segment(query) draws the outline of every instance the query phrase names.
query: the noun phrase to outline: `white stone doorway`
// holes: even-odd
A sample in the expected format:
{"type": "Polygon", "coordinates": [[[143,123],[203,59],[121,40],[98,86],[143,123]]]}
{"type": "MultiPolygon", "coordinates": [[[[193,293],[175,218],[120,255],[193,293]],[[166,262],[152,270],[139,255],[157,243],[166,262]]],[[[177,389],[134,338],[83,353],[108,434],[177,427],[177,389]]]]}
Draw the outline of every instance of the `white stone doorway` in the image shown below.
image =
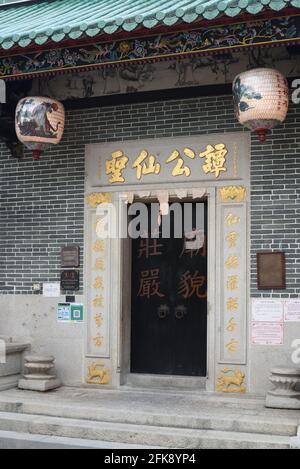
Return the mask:
{"type": "Polygon", "coordinates": [[[249,172],[250,136],[244,133],[203,135],[195,137],[107,143],[87,146],[86,161],[86,191],[87,201],[85,213],[85,301],[87,314],[85,360],[83,381],[89,385],[117,388],[126,385],[190,388],[211,391],[227,392],[223,377],[239,375],[243,377],[241,385],[234,392],[246,392],[248,380],[248,319],[249,297],[249,172]],[[160,191],[168,192],[170,201],[182,201],[182,192],[185,200],[197,202],[199,192],[206,195],[208,216],[207,293],[207,377],[171,375],[160,375],[147,373],[132,373],[131,358],[131,319],[132,315],[131,300],[132,248],[130,239],[119,238],[100,240],[95,229],[101,217],[102,207],[108,204],[116,209],[116,225],[127,228],[128,224],[126,201],[132,201],[132,195],[150,202],[153,197],[157,203],[160,191]],[[211,142],[225,146],[227,154],[222,173],[207,172],[210,166],[196,157],[189,162],[191,173],[189,180],[173,176],[167,161],[174,147],[179,148],[212,149],[211,142]],[[137,180],[134,162],[143,147],[149,149],[159,162],[162,172],[137,180]],[[126,184],[110,179],[111,158],[117,148],[122,148],[122,155],[126,155],[123,176],[126,184]]]}

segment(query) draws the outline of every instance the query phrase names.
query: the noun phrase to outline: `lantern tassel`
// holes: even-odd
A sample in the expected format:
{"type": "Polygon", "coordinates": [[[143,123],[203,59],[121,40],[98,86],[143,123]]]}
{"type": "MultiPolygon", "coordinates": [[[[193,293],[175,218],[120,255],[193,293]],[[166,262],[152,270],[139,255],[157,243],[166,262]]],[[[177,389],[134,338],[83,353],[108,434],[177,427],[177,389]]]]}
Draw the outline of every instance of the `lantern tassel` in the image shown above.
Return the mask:
{"type": "Polygon", "coordinates": [[[262,129],[257,129],[256,132],[259,138],[259,140],[261,143],[265,143],[267,134],[267,129],[261,128],[262,129]]]}
{"type": "Polygon", "coordinates": [[[39,161],[41,158],[41,152],[42,154],[41,150],[34,150],[33,153],[33,160],[35,161],[39,161]]]}

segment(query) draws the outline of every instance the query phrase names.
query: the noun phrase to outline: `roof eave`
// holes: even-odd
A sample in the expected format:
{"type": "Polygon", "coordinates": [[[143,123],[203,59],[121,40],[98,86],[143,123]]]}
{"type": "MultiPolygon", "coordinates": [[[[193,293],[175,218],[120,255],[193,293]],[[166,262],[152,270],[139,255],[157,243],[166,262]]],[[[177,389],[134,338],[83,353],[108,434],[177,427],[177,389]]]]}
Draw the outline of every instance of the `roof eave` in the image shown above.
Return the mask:
{"type": "Polygon", "coordinates": [[[93,37],[84,34],[79,38],[75,40],[68,37],[58,42],[50,40],[41,45],[36,44],[33,40],[27,47],[22,47],[18,45],[9,49],[5,49],[0,46],[0,56],[8,56],[20,54],[26,52],[42,51],[51,48],[55,48],[72,47],[87,44],[105,42],[112,42],[118,40],[146,37],[169,33],[171,34],[180,31],[190,30],[199,28],[214,27],[219,25],[234,24],[245,22],[252,22],[268,20],[272,18],[278,18],[288,16],[299,16],[300,12],[299,8],[289,7],[276,12],[269,8],[255,15],[248,13],[244,13],[238,16],[232,18],[223,14],[212,20],[200,19],[191,23],[180,22],[172,26],[158,25],[150,29],[143,26],[137,28],[131,32],[127,32],[121,29],[112,34],[103,33],[93,37]]]}

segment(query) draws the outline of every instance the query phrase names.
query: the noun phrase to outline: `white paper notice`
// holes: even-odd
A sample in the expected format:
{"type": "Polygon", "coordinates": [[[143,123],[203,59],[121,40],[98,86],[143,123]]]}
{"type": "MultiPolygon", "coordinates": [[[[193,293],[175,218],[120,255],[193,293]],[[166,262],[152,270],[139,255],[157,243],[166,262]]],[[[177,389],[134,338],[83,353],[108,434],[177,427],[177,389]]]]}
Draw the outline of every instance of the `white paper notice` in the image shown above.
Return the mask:
{"type": "Polygon", "coordinates": [[[282,346],[284,343],[284,325],[277,323],[271,323],[253,322],[252,325],[252,345],[273,346],[282,346]]]}
{"type": "Polygon", "coordinates": [[[275,300],[253,299],[252,304],[252,320],[255,322],[283,323],[284,317],[284,304],[283,300],[275,300]]]}
{"type": "Polygon", "coordinates": [[[285,302],[285,312],[284,316],[285,322],[300,322],[300,300],[289,300],[285,302]]]}
{"type": "Polygon", "coordinates": [[[43,286],[43,296],[45,297],[52,298],[56,298],[60,297],[61,294],[60,283],[58,282],[54,283],[44,283],[43,286]]]}

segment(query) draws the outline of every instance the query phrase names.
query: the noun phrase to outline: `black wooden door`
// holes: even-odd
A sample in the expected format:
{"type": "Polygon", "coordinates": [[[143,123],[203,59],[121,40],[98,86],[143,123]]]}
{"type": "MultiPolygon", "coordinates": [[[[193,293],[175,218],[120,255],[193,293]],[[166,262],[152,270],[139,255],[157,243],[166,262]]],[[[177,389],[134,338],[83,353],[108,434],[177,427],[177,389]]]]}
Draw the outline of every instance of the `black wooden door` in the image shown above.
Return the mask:
{"type": "MultiPolygon", "coordinates": [[[[199,237],[201,243],[190,245],[184,234],[180,239],[174,237],[174,230],[171,229],[171,239],[153,238],[133,240],[132,269],[132,308],[131,331],[131,372],[136,373],[193,376],[206,376],[207,372],[207,204],[202,204],[203,221],[202,219],[203,230],[199,237]]],[[[196,214],[196,204],[193,204],[193,221],[196,214]]],[[[171,216],[171,227],[174,222],[171,216]]]]}

